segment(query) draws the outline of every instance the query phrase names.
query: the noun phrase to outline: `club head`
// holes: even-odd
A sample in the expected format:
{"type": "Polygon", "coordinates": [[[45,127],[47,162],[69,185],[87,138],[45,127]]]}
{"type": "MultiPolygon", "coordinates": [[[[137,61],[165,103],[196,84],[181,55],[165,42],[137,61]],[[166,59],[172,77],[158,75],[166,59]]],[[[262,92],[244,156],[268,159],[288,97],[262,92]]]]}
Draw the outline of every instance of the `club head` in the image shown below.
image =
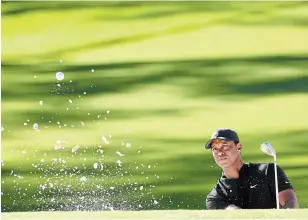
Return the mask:
{"type": "Polygon", "coordinates": [[[266,141],[268,142],[264,142],[261,146],[261,151],[268,155],[273,156],[271,157],[276,157],[276,153],[274,149],[270,143],[271,142],[266,141]]]}

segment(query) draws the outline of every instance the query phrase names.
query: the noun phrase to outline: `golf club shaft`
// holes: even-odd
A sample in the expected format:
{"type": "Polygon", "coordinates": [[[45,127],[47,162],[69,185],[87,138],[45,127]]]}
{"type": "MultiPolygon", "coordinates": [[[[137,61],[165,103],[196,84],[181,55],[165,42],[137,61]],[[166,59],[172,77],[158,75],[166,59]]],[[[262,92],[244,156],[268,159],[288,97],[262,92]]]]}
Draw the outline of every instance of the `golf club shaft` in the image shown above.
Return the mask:
{"type": "Polygon", "coordinates": [[[278,188],[278,184],[277,169],[276,156],[274,156],[274,167],[275,179],[275,183],[276,197],[276,201],[277,209],[279,209],[280,205],[279,199],[278,188]]]}

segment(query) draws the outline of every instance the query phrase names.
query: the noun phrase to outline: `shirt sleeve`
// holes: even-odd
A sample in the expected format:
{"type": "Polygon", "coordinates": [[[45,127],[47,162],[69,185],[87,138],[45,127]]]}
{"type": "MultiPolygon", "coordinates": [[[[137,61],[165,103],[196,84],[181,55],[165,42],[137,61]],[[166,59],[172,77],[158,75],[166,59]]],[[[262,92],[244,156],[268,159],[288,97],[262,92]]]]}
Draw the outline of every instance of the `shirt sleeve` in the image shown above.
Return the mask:
{"type": "Polygon", "coordinates": [[[227,208],[229,204],[227,200],[217,193],[217,191],[215,189],[207,196],[206,201],[206,208],[209,210],[221,209],[225,209],[227,208]]]}
{"type": "MultiPolygon", "coordinates": [[[[287,189],[293,189],[293,187],[288,177],[282,168],[277,165],[277,170],[278,188],[278,192],[280,192],[287,189]]],[[[272,163],[270,163],[268,169],[269,182],[270,182],[271,190],[274,194],[275,190],[275,177],[274,164],[272,163]]]]}

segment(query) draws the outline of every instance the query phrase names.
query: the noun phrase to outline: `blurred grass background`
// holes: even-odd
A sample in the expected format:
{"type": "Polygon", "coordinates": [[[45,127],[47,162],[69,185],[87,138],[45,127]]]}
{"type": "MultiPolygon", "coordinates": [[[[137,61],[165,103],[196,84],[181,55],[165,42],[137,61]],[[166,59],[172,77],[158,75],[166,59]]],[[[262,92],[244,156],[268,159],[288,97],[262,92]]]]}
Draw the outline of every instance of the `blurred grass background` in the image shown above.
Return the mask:
{"type": "Polygon", "coordinates": [[[136,209],[205,209],[204,199],[221,175],[220,168],[215,165],[210,152],[204,150],[204,143],[218,127],[229,127],[237,130],[244,146],[243,157],[245,162],[268,162],[272,159],[260,152],[260,144],[269,139],[277,150],[279,165],[285,170],[296,190],[301,209],[308,206],[307,147],[308,136],[307,109],[308,76],[307,72],[308,44],[308,4],[304,2],[89,2],[2,2],[2,64],[1,84],[2,88],[1,137],[1,189],[1,211],[42,210],[67,210],[136,209]],[[58,83],[54,75],[61,70],[65,75],[65,79],[58,83]],[[37,122],[41,131],[35,132],[31,126],[37,122]],[[72,152],[72,147],[80,146],[76,152],[72,152]],[[64,147],[56,151],[55,146],[64,147]]]}

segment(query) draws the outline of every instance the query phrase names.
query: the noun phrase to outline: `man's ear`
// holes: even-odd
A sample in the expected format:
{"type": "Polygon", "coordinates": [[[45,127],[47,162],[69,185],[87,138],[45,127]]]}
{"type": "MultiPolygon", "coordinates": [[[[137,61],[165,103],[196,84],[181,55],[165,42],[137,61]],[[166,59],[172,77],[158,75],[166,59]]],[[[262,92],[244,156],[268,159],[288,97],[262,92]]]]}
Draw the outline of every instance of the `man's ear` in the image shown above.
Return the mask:
{"type": "Polygon", "coordinates": [[[238,143],[236,146],[238,151],[240,152],[242,150],[242,146],[241,143],[238,143]]]}

